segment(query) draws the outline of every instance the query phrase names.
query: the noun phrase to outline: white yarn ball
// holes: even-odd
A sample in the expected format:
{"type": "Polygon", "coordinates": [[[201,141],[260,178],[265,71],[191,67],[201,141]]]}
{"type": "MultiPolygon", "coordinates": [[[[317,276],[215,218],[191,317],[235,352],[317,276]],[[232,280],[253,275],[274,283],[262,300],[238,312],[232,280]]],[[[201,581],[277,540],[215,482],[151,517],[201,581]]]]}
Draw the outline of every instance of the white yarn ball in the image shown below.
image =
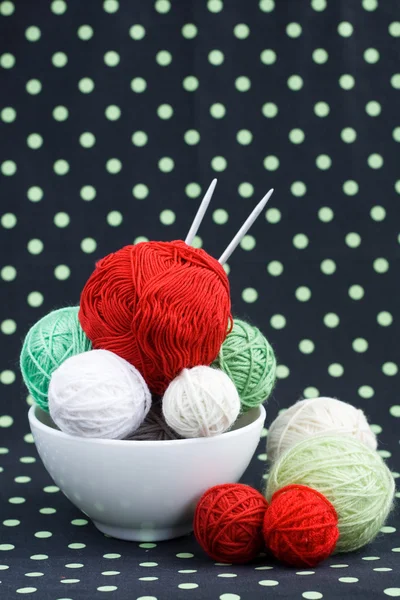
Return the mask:
{"type": "Polygon", "coordinates": [[[93,438],[122,439],[133,433],[141,425],[151,407],[151,396],[148,386],[137,369],[119,356],[107,350],[93,350],[67,358],[53,373],[50,382],[48,394],[50,414],[54,422],[63,432],[73,435],[93,438]]]}
{"type": "Polygon", "coordinates": [[[298,401],[274,420],[269,429],[267,439],[267,454],[269,462],[274,462],[280,458],[283,453],[296,444],[308,437],[320,434],[333,434],[351,436],[363,443],[371,449],[376,451],[377,445],[377,440],[368,423],[363,411],[345,402],[329,397],[321,397],[298,401]]]}
{"type": "Polygon", "coordinates": [[[206,366],[198,366],[183,370],[169,385],[163,397],[163,415],[170,428],[184,438],[206,437],[218,435],[229,429],[233,424],[238,416],[240,409],[240,399],[234,383],[223,371],[206,366]]]}

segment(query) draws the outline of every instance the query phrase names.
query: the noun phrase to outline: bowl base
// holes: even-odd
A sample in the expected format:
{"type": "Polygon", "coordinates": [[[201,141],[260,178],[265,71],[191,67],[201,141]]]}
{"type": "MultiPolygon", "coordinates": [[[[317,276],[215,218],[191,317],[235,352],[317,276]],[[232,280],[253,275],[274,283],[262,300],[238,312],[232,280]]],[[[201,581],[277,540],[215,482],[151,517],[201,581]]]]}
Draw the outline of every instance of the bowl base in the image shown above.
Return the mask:
{"type": "Polygon", "coordinates": [[[97,529],[103,533],[115,538],[128,541],[149,542],[153,542],[167,540],[187,535],[193,531],[193,523],[191,522],[165,528],[132,528],[113,526],[93,520],[93,523],[97,529]]]}

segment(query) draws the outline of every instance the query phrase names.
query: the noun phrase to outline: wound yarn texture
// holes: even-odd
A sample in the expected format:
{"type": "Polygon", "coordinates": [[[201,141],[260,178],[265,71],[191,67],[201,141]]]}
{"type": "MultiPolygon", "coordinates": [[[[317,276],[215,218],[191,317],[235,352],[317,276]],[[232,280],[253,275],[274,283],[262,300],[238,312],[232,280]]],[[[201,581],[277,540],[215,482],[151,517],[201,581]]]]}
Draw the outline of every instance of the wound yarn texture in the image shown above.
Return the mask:
{"type": "Polygon", "coordinates": [[[268,459],[272,464],[286,451],[297,443],[310,436],[320,434],[351,436],[360,441],[373,450],[377,449],[377,440],[369,425],[366,417],[363,411],[349,404],[333,398],[324,397],[298,401],[274,420],[269,429],[267,439],[267,453],[268,459]]]}
{"type": "Polygon", "coordinates": [[[162,395],[169,383],[183,368],[212,364],[231,326],[230,290],[227,276],[222,266],[203,250],[192,248],[180,240],[169,242],[145,242],[127,246],[99,261],[93,273],[89,278],[81,294],[79,318],[83,329],[91,340],[94,348],[102,348],[114,352],[135,366],[144,377],[152,393],[162,395]]]}
{"type": "Polygon", "coordinates": [[[117,355],[105,350],[93,350],[67,359],[52,375],[49,388],[49,406],[50,414],[54,422],[62,431],[71,435],[94,438],[113,439],[123,439],[136,430],[144,420],[151,406],[151,394],[142,376],[132,365],[117,355]]]}
{"type": "Polygon", "coordinates": [[[206,553],[215,561],[233,563],[243,563],[254,559],[262,549],[264,545],[262,528],[265,512],[268,506],[267,502],[260,492],[246,485],[230,483],[231,484],[217,485],[207,490],[198,502],[194,517],[194,533],[198,542],[206,553]]]}
{"type": "Polygon", "coordinates": [[[227,336],[221,347],[217,358],[213,365],[224,371],[234,382],[241,400],[241,408],[243,412],[260,405],[270,396],[276,380],[276,359],[272,347],[258,328],[238,319],[234,319],[232,331],[227,336]]]}
{"type": "Polygon", "coordinates": [[[221,434],[232,426],[240,412],[240,399],[234,384],[223,371],[205,366],[198,366],[191,369],[184,369],[169,385],[164,395],[162,402],[164,418],[169,427],[179,435],[185,438],[207,437],[221,434]]]}
{"type": "Polygon", "coordinates": [[[82,329],[78,319],[78,313],[79,307],[68,307],[55,310],[46,315],[33,325],[26,336],[20,356],[20,368],[24,382],[36,404],[48,413],[48,389],[52,373],[67,359],[72,356],[90,350],[92,345],[82,329]]]}
{"type": "Polygon", "coordinates": [[[324,496],[314,489],[301,485],[295,484],[284,487],[274,493],[264,519],[263,530],[266,545],[277,559],[291,566],[304,567],[313,567],[330,556],[334,551],[339,535],[337,514],[333,506],[324,496]]]}
{"type": "Polygon", "coordinates": [[[331,502],[337,513],[340,536],[334,552],[346,552],[356,550],[373,540],[384,523],[393,505],[395,486],[392,474],[378,453],[368,448],[361,442],[353,438],[344,436],[328,436],[320,435],[303,440],[288,450],[273,466],[269,475],[266,491],[266,497],[269,501],[276,490],[290,484],[301,484],[317,490],[331,502]]]}
{"type": "Polygon", "coordinates": [[[137,430],[130,436],[127,439],[139,441],[161,441],[178,439],[181,437],[173,431],[166,423],[162,415],[162,407],[161,402],[153,402],[151,409],[143,422],[137,430]]]}

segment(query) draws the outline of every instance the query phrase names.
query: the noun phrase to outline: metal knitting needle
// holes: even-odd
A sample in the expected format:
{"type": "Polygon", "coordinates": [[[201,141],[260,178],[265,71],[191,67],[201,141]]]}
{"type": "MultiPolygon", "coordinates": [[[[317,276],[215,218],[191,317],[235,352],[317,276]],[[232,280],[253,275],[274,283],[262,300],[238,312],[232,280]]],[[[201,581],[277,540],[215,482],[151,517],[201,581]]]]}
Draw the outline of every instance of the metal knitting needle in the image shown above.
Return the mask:
{"type": "Polygon", "coordinates": [[[218,261],[221,265],[225,264],[228,259],[234,251],[244,236],[253,224],[266,205],[274,191],[272,188],[263,198],[258,204],[249,216],[237,233],[220,257],[218,261]]]}
{"type": "Polygon", "coordinates": [[[195,217],[185,240],[186,245],[191,245],[196,234],[199,228],[212,197],[215,187],[217,183],[217,179],[213,179],[202,201],[195,217]]]}

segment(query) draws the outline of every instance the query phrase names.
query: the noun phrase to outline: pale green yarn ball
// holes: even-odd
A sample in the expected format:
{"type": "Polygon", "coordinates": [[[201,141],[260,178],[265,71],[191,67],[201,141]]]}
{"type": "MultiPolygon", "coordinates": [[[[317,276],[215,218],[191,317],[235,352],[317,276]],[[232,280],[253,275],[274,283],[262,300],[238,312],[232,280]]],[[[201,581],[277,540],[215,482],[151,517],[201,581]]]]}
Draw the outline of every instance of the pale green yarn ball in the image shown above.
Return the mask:
{"type": "Polygon", "coordinates": [[[38,406],[48,412],[48,389],[52,373],[69,357],[90,350],[92,346],[90,341],[86,336],[81,327],[78,318],[79,307],[68,307],[50,312],[31,327],[25,339],[20,357],[20,368],[25,383],[31,395],[38,406]]]}
{"type": "Polygon", "coordinates": [[[269,501],[274,492],[289,484],[302,484],[318,490],[332,503],[338,514],[338,525],[340,534],[335,553],[353,551],[372,541],[384,523],[392,507],[395,489],[394,477],[378,453],[353,438],[341,436],[325,436],[321,435],[306,439],[289,449],[274,465],[269,476],[265,495],[269,501]]]}
{"type": "Polygon", "coordinates": [[[270,396],[276,380],[276,359],[272,347],[259,329],[239,319],[234,319],[232,331],[227,336],[222,345],[216,360],[212,365],[224,371],[233,381],[238,391],[241,402],[241,410],[244,412],[263,403],[270,396]]]}

